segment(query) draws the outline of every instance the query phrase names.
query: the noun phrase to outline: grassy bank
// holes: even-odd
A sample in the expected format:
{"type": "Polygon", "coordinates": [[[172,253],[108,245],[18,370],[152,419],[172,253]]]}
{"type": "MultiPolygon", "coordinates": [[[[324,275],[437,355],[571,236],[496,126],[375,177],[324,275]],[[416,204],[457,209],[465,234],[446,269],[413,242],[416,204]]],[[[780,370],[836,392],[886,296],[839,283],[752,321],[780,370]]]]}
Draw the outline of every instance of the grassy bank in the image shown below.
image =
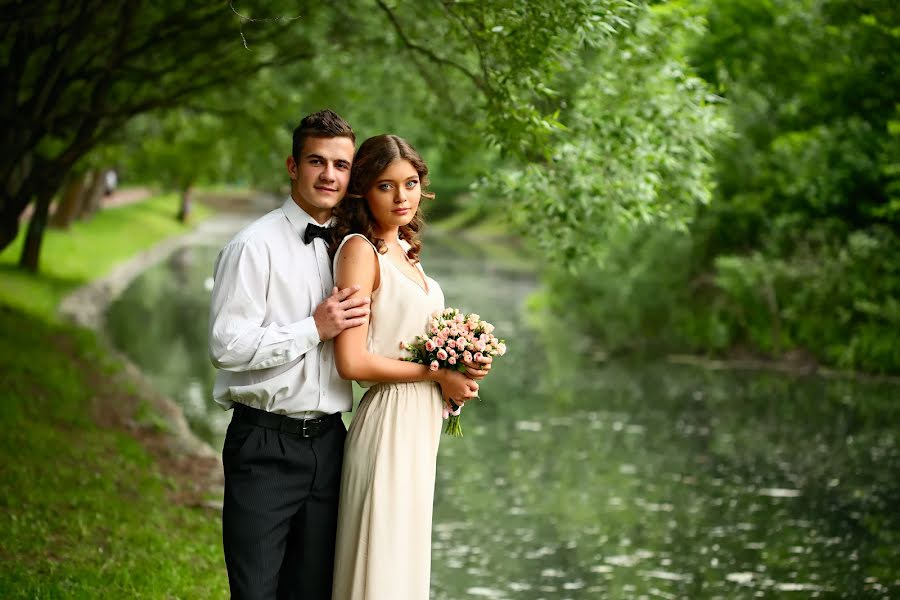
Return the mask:
{"type": "MultiPolygon", "coordinates": [[[[42,245],[40,271],[36,276],[16,268],[24,237],[24,225],[17,240],[0,254],[0,279],[2,286],[0,301],[47,319],[54,319],[60,299],[79,286],[104,275],[117,263],[153,245],[164,238],[186,232],[190,228],[177,222],[178,198],[173,194],[166,194],[122,207],[103,210],[88,221],[75,223],[68,231],[48,229],[42,245]]],[[[193,222],[206,218],[212,212],[203,205],[195,205],[192,217],[193,222]]]]}
{"type": "MultiPolygon", "coordinates": [[[[0,464],[0,598],[218,598],[227,596],[217,512],[202,507],[202,486],[196,485],[201,465],[172,455],[151,409],[92,333],[65,325],[55,318],[55,307],[68,291],[107,272],[114,264],[168,236],[187,231],[174,220],[175,197],[159,197],[134,205],[105,211],[67,232],[49,231],[42,254],[42,274],[34,276],[18,272],[11,266],[18,254],[14,246],[0,256],[0,385],[3,389],[0,415],[5,430],[0,442],[4,459],[0,464]]],[[[210,213],[198,206],[196,218],[210,213]]]]}

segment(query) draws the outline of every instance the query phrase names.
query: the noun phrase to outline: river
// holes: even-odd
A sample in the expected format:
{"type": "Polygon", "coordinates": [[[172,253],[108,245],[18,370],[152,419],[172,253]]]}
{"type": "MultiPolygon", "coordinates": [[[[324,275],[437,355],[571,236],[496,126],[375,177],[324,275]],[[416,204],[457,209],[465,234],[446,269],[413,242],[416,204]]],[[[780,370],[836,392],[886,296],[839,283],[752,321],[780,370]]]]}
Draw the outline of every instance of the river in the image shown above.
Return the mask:
{"type": "MultiPolygon", "coordinates": [[[[660,361],[608,361],[579,335],[529,317],[528,298],[537,286],[534,272],[515,247],[479,247],[450,235],[427,236],[422,264],[442,284],[448,305],[474,311],[493,323],[510,348],[481,388],[481,400],[463,411],[464,438],[441,440],[434,514],[432,600],[488,599],[751,598],[900,598],[900,389],[895,384],[758,372],[710,370],[660,361]]],[[[213,372],[205,350],[211,269],[221,240],[214,246],[185,247],[135,280],[109,310],[106,323],[115,342],[161,389],[180,403],[194,431],[219,449],[229,417],[210,400],[213,372]]]]}

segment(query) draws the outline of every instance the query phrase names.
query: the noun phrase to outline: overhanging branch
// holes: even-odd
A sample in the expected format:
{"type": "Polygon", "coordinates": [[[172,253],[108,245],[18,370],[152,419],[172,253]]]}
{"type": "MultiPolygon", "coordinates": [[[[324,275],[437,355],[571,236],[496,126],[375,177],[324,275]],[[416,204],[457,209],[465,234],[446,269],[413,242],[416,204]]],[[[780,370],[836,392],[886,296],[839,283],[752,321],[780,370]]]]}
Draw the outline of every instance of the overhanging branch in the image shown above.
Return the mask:
{"type": "Polygon", "coordinates": [[[403,30],[396,16],[390,8],[381,0],[377,0],[377,4],[387,16],[393,27],[406,47],[411,51],[418,52],[426,56],[435,63],[451,67],[459,71],[472,81],[479,90],[485,91],[486,87],[483,80],[463,66],[449,59],[439,56],[428,48],[414,43],[406,34],[403,30]]]}

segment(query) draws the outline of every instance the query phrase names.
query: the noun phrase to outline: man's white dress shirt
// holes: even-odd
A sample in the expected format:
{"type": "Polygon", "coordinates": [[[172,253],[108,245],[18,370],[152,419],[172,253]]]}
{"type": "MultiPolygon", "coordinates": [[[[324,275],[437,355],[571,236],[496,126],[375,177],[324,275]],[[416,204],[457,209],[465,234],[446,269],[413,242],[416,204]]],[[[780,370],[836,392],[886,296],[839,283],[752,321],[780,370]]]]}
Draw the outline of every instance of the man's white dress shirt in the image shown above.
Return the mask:
{"type": "Polygon", "coordinates": [[[317,237],[308,245],[302,241],[307,224],[318,224],[289,197],[284,204],[251,224],[236,235],[220,252],[215,264],[209,330],[209,348],[211,360],[218,370],[213,393],[216,402],[227,409],[237,402],[274,413],[302,418],[352,410],[351,383],[340,378],[335,367],[333,341],[321,342],[312,314],[316,308],[331,292],[334,282],[325,242],[317,237]]]}

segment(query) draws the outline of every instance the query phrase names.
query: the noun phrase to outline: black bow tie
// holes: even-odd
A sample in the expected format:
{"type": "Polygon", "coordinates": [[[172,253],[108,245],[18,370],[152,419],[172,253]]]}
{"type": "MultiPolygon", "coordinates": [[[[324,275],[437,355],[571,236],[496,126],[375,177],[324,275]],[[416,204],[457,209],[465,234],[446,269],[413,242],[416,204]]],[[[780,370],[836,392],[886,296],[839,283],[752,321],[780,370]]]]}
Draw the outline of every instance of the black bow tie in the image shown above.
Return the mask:
{"type": "Polygon", "coordinates": [[[329,228],[320,226],[313,224],[308,224],[303,237],[304,244],[310,244],[314,238],[318,237],[328,242],[329,228]]]}

